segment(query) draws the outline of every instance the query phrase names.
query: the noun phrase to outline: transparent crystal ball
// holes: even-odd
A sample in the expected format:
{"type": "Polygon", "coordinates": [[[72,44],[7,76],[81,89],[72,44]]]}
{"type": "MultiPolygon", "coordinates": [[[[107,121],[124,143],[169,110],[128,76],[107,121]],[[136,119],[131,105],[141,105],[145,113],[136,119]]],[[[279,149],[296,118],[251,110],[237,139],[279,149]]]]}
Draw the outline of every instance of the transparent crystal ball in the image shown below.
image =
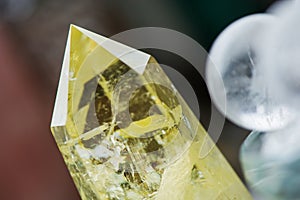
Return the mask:
{"type": "Polygon", "coordinates": [[[277,98],[277,101],[290,107],[294,110],[300,112],[300,107],[299,103],[300,99],[300,61],[299,57],[300,53],[300,20],[299,22],[300,15],[299,10],[300,6],[290,5],[289,10],[284,10],[278,13],[280,16],[276,23],[268,32],[271,37],[267,37],[263,45],[259,48],[260,54],[262,58],[259,64],[260,72],[265,75],[265,80],[262,80],[267,86],[273,98],[277,98]]]}
{"type": "Polygon", "coordinates": [[[299,132],[300,128],[300,125],[295,123],[281,130],[269,132],[254,132],[249,135],[244,142],[241,148],[240,155],[240,159],[245,177],[249,186],[254,194],[259,197],[256,199],[271,200],[290,200],[299,199],[300,193],[299,187],[300,183],[300,158],[299,154],[300,150],[298,143],[300,136],[299,132]]]}
{"type": "Polygon", "coordinates": [[[278,129],[287,125],[294,116],[287,107],[278,103],[269,93],[267,86],[262,80],[264,79],[264,74],[261,74],[257,64],[260,60],[259,47],[264,42],[265,34],[269,27],[273,25],[277,20],[274,16],[267,14],[257,14],[248,16],[236,21],[223,31],[216,40],[210,52],[210,57],[206,67],[206,76],[208,88],[211,95],[212,99],[217,106],[226,117],[238,125],[247,129],[265,131],[278,129]],[[225,102],[221,97],[220,93],[224,93],[226,97],[225,102]]]}

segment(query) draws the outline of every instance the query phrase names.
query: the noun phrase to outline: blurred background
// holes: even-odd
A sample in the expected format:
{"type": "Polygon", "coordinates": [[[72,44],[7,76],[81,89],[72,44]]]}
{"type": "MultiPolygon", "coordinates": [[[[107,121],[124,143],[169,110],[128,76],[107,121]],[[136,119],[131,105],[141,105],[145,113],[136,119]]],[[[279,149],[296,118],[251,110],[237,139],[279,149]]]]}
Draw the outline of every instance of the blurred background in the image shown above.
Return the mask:
{"type": "MultiPolygon", "coordinates": [[[[80,199],[66,168],[49,129],[66,39],[70,22],[109,37],[122,31],[133,28],[149,26],[170,28],[186,34],[196,40],[208,51],[212,43],[217,36],[225,27],[238,18],[252,13],[263,12],[271,4],[273,0],[227,0],[215,1],[191,0],[187,1],[179,0],[153,0],[149,1],[127,0],[64,0],[0,0],[0,121],[1,133],[0,148],[0,199],[7,200],[72,200],[80,199]]],[[[145,51],[155,56],[159,62],[173,67],[186,77],[193,87],[198,98],[201,112],[200,121],[207,127],[210,117],[210,99],[204,81],[186,61],[173,54],[159,50],[151,49],[145,49],[145,51]]],[[[239,175],[243,179],[240,169],[238,158],[238,153],[240,145],[249,132],[241,129],[227,121],[224,130],[218,142],[219,147],[239,175]]]]}

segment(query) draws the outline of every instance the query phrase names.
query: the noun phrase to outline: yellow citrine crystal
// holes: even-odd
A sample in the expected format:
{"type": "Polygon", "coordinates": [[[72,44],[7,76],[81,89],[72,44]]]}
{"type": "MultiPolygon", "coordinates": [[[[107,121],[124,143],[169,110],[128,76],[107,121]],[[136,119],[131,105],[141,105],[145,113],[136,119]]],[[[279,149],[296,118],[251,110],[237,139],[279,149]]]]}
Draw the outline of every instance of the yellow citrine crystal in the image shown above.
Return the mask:
{"type": "Polygon", "coordinates": [[[82,199],[115,200],[124,199],[128,200],[151,199],[160,200],[237,199],[251,199],[250,195],[230,166],[217,148],[213,147],[207,156],[199,157],[205,140],[211,142],[203,128],[162,70],[154,58],[149,55],[78,27],[72,25],[70,29],[51,127],[52,132],[82,199]]]}

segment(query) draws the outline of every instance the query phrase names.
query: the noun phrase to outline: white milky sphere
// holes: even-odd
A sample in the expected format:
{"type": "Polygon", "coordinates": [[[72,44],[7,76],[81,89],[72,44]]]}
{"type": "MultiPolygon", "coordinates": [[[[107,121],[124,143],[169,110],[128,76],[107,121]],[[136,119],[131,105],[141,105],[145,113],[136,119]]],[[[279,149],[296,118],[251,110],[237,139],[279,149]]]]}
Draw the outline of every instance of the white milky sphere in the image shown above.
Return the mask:
{"type": "Polygon", "coordinates": [[[277,13],[281,16],[276,25],[269,30],[272,36],[267,38],[264,45],[260,49],[260,53],[262,58],[259,64],[260,73],[266,74],[266,78],[265,82],[270,91],[270,94],[283,104],[290,106],[294,110],[300,113],[300,39],[300,23],[299,19],[300,17],[299,7],[292,7],[288,10],[277,13]]]}
{"type": "Polygon", "coordinates": [[[264,74],[258,74],[257,64],[260,59],[258,48],[264,42],[265,32],[278,20],[274,16],[267,14],[255,14],[243,18],[233,23],[222,32],[215,41],[209,54],[209,60],[206,67],[206,79],[208,87],[212,100],[223,114],[229,119],[238,125],[247,129],[263,131],[274,130],[284,127],[290,122],[293,116],[287,107],[280,104],[269,95],[268,89],[262,81],[258,81],[264,79],[264,74]],[[222,93],[226,97],[224,101],[222,97],[222,93]]]}

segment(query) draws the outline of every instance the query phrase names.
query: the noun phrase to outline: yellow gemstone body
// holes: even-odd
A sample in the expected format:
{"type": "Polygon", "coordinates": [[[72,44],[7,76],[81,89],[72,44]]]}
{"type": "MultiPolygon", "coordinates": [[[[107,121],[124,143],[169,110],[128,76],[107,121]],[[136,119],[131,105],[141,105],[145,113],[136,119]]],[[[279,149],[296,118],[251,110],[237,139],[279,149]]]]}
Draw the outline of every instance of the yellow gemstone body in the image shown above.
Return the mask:
{"type": "Polygon", "coordinates": [[[246,189],[221,153],[213,144],[199,122],[153,57],[75,26],[71,25],[51,127],[52,132],[82,199],[109,200],[124,199],[128,200],[151,199],[160,200],[237,199],[252,199],[246,189]],[[200,156],[204,151],[208,152],[204,156],[200,156]]]}

